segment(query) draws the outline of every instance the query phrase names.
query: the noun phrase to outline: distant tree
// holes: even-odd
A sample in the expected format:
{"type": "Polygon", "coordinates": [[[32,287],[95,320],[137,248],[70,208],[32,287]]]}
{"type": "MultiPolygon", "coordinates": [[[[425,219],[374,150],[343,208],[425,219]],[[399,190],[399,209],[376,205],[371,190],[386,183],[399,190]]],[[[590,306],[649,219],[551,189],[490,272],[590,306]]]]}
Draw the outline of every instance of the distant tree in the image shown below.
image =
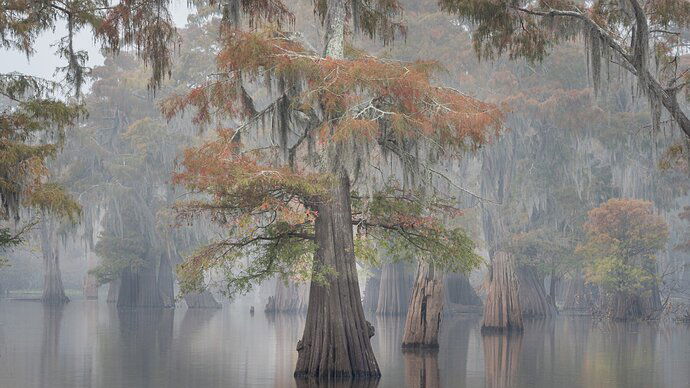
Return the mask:
{"type": "Polygon", "coordinates": [[[648,97],[652,113],[652,121],[655,128],[659,127],[662,107],[669,113],[672,119],[685,134],[690,138],[690,120],[682,109],[677,97],[680,92],[686,91],[690,77],[688,62],[685,56],[690,28],[690,4],[682,0],[667,0],[644,2],[637,0],[624,0],[619,2],[601,1],[588,2],[568,0],[534,2],[523,0],[440,0],[441,8],[465,20],[474,28],[473,39],[476,53],[483,58],[494,58],[503,54],[509,55],[511,59],[523,57],[533,61],[540,61],[557,45],[579,37],[585,41],[591,78],[596,91],[607,77],[602,75],[602,70],[607,71],[609,63],[635,78],[640,92],[648,97]]]}
{"type": "Polygon", "coordinates": [[[502,117],[496,107],[432,83],[435,63],[386,61],[347,48],[346,25],[388,42],[403,28],[395,17],[402,11],[396,1],[315,1],[315,10],[325,25],[322,56],[296,33],[281,29],[294,19],[282,2],[243,1],[240,14],[228,18],[222,31],[217,74],[188,93],[167,100],[163,108],[170,118],[189,108],[195,110],[194,122],[219,128],[217,139],[186,151],[176,182],[204,196],[177,206],[183,221],[205,214],[228,231],[227,236],[192,255],[178,270],[186,290],[198,288],[208,270],[224,269],[230,290],[242,290],[273,275],[310,274],[312,279],[304,336],[298,344],[297,376],[378,376],[380,372],[369,342],[374,330],[364,318],[355,266],[353,225],[361,236],[397,236],[403,247],[420,253],[416,256],[460,269],[473,268],[480,260],[473,252],[473,243],[461,229],[445,228],[442,217],[456,214],[451,202],[434,192],[429,165],[485,143],[499,128],[502,117]],[[269,86],[267,95],[277,97],[260,109],[248,92],[258,81],[269,86]],[[234,129],[226,129],[231,118],[245,123],[234,129]],[[258,27],[266,20],[273,22],[269,27],[258,27]],[[254,29],[244,29],[247,18],[254,29]]]}
{"type": "Polygon", "coordinates": [[[630,199],[611,199],[599,207],[591,210],[588,214],[588,220],[584,225],[587,236],[586,241],[577,248],[585,261],[585,275],[587,281],[599,285],[605,294],[602,299],[603,313],[615,319],[633,319],[648,316],[658,307],[658,290],[656,265],[656,253],[664,247],[668,238],[668,227],[663,218],[655,214],[652,202],[630,199]]]}
{"type": "MultiPolygon", "coordinates": [[[[106,51],[115,52],[130,46],[151,68],[150,87],[156,88],[170,68],[170,59],[176,34],[166,7],[168,1],[156,0],[127,0],[123,1],[93,0],[28,1],[8,0],[0,3],[0,46],[4,49],[20,51],[30,57],[35,53],[35,42],[40,35],[53,33],[58,27],[65,27],[67,33],[55,42],[58,56],[66,61],[65,66],[56,69],[65,76],[60,83],[17,72],[0,74],[0,199],[2,203],[0,219],[18,221],[21,207],[41,208],[46,211],[75,220],[80,209],[62,187],[50,181],[46,162],[55,156],[63,145],[66,130],[74,125],[86,113],[81,102],[82,89],[89,73],[87,53],[75,46],[75,33],[90,28],[94,39],[106,51]]],[[[21,236],[3,224],[2,235],[14,237],[0,240],[0,247],[16,242],[21,236]]],[[[24,232],[29,228],[21,227],[17,231],[24,232]]]]}

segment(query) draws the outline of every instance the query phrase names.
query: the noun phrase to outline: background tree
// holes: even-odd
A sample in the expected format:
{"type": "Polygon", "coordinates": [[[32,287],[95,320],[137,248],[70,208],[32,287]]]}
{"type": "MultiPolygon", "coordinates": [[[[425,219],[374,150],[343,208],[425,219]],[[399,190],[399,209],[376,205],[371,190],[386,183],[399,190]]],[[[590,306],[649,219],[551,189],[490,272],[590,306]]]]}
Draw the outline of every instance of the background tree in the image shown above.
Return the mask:
{"type": "Polygon", "coordinates": [[[601,206],[592,210],[588,214],[589,219],[585,226],[587,241],[577,249],[587,261],[585,268],[587,280],[600,286],[604,293],[602,304],[603,313],[615,319],[632,319],[652,316],[660,307],[656,261],[656,255],[664,245],[668,237],[668,226],[662,218],[654,214],[652,202],[628,199],[611,199],[601,206]]]}
{"type": "Polygon", "coordinates": [[[592,82],[596,91],[608,76],[602,78],[602,70],[608,71],[610,63],[637,80],[639,91],[649,99],[653,126],[657,129],[661,123],[662,107],[667,111],[677,126],[690,138],[690,120],[682,109],[677,96],[688,84],[688,65],[682,56],[687,43],[687,33],[690,21],[690,7],[685,1],[669,0],[643,3],[637,0],[628,0],[616,3],[604,1],[586,2],[572,1],[548,2],[468,0],[440,0],[442,8],[476,26],[473,40],[477,54],[483,57],[494,58],[505,53],[512,58],[523,57],[533,61],[542,60],[553,47],[578,37],[585,40],[592,82]]]}

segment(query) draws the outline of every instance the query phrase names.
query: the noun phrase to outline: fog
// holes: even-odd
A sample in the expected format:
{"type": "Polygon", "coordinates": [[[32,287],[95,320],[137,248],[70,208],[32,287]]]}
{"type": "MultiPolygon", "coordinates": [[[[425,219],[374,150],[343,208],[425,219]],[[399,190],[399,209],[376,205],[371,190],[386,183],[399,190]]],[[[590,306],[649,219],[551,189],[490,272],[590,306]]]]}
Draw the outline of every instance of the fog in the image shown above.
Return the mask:
{"type": "Polygon", "coordinates": [[[48,2],[41,7],[13,0],[2,6],[0,81],[0,338],[0,387],[458,387],[683,387],[690,381],[690,182],[687,36],[690,11],[630,0],[605,9],[589,3],[559,11],[526,1],[461,0],[196,1],[48,2]]]}

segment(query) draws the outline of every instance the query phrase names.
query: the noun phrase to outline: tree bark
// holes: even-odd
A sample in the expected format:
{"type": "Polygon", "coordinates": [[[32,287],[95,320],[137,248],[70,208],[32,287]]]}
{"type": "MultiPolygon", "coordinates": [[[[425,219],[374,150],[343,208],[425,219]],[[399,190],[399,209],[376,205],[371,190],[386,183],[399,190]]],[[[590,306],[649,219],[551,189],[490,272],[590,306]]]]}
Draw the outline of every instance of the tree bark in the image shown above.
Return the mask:
{"type": "Polygon", "coordinates": [[[309,296],[309,285],[305,283],[299,284],[285,284],[285,282],[280,279],[276,279],[275,295],[269,298],[268,302],[265,308],[265,312],[270,313],[303,313],[307,311],[309,296]]]}
{"type": "Polygon", "coordinates": [[[89,272],[97,266],[96,262],[97,262],[95,253],[91,252],[87,252],[87,272],[84,277],[84,287],[83,291],[85,299],[98,299],[98,283],[96,277],[89,272]]]}
{"type": "Polygon", "coordinates": [[[205,290],[201,292],[196,292],[188,293],[183,297],[189,309],[220,309],[222,306],[214,297],[208,290],[205,290]]]}
{"type": "Polygon", "coordinates": [[[61,304],[69,302],[69,298],[65,294],[61,276],[61,272],[59,262],[59,250],[53,224],[45,220],[41,222],[40,230],[42,253],[44,268],[44,276],[43,291],[41,300],[47,304],[61,304]]]}
{"type": "Polygon", "coordinates": [[[595,288],[590,285],[585,284],[583,277],[581,273],[576,273],[572,279],[568,279],[566,283],[566,289],[563,307],[563,311],[570,311],[591,312],[596,304],[595,288]]]}
{"type": "Polygon", "coordinates": [[[338,183],[331,189],[331,198],[327,201],[318,199],[315,204],[318,214],[315,223],[315,238],[317,249],[314,260],[315,272],[326,268],[335,270],[335,274],[327,275],[328,284],[322,284],[312,279],[307,314],[303,337],[297,344],[298,358],[295,377],[316,377],[320,378],[347,377],[377,377],[381,375],[370,342],[374,332],[373,326],[365,320],[360,295],[354,251],[354,246],[352,230],[349,179],[341,171],[338,183]]]}
{"type": "Polygon", "coordinates": [[[128,268],[124,270],[120,276],[120,282],[117,303],[117,307],[126,307],[130,308],[147,307],[157,308],[174,306],[172,269],[167,259],[166,255],[156,255],[158,260],[154,257],[149,257],[142,267],[136,269],[128,268]]]}
{"type": "Polygon", "coordinates": [[[364,310],[368,312],[372,312],[376,311],[378,303],[381,278],[381,269],[375,268],[371,271],[373,272],[371,276],[367,278],[364,292],[363,301],[363,306],[364,310]]]}
{"type": "Polygon", "coordinates": [[[381,273],[381,282],[379,288],[378,302],[376,312],[379,315],[401,315],[407,313],[410,300],[410,291],[412,284],[410,277],[406,274],[404,262],[390,263],[384,264],[381,273]]]}
{"type": "Polygon", "coordinates": [[[445,287],[446,304],[450,305],[471,306],[482,306],[482,302],[474,289],[471,285],[467,276],[461,273],[450,273],[445,275],[444,283],[445,287]]]}
{"type": "Polygon", "coordinates": [[[523,317],[550,317],[557,314],[555,306],[549,303],[543,283],[537,274],[535,269],[524,265],[518,267],[519,292],[518,292],[521,309],[523,317]]]}
{"type": "Polygon", "coordinates": [[[430,264],[420,261],[418,267],[415,283],[410,301],[410,306],[407,315],[402,344],[403,348],[438,348],[438,337],[442,319],[444,296],[443,275],[430,264]]]}
{"type": "Polygon", "coordinates": [[[488,294],[484,309],[484,320],[482,324],[482,331],[498,331],[523,330],[523,324],[520,301],[518,297],[519,293],[519,287],[516,273],[514,260],[510,255],[505,252],[497,252],[494,257],[490,274],[490,282],[488,294]]]}
{"type": "Polygon", "coordinates": [[[118,278],[109,283],[107,296],[106,301],[108,303],[117,303],[119,295],[120,285],[120,279],[118,278]]]}

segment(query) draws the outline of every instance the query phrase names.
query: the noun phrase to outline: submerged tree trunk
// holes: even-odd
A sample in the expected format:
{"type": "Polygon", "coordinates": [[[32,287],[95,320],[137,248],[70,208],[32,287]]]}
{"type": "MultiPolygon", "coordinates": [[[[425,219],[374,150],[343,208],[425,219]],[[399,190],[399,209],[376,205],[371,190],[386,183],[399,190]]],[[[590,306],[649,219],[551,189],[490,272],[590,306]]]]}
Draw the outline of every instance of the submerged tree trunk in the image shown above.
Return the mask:
{"type": "Polygon", "coordinates": [[[108,303],[117,303],[119,295],[120,285],[120,279],[118,278],[108,283],[108,291],[106,301],[108,303]]]}
{"type": "Polygon", "coordinates": [[[381,279],[379,289],[378,302],[376,312],[379,315],[401,315],[407,313],[410,297],[411,281],[405,270],[405,264],[401,262],[396,263],[388,263],[383,266],[381,273],[381,279]]]}
{"type": "Polygon", "coordinates": [[[519,293],[519,288],[518,281],[515,274],[516,273],[514,259],[508,254],[504,252],[497,252],[494,257],[490,274],[490,281],[489,290],[484,309],[484,320],[482,324],[482,331],[498,331],[519,330],[523,330],[523,324],[520,301],[518,297],[519,293]]]}
{"type": "Polygon", "coordinates": [[[563,310],[566,311],[591,312],[596,304],[596,290],[593,286],[586,284],[581,273],[576,273],[573,278],[566,281],[565,292],[565,297],[563,306],[563,310]]]}
{"type": "Polygon", "coordinates": [[[59,262],[59,252],[57,239],[53,225],[48,221],[45,220],[41,222],[40,231],[44,273],[43,291],[41,300],[47,304],[61,304],[69,302],[69,298],[65,294],[61,276],[61,272],[59,262]]]}
{"type": "Polygon", "coordinates": [[[96,262],[97,262],[95,253],[89,252],[87,255],[87,272],[84,277],[84,287],[83,291],[85,299],[98,299],[98,283],[96,277],[89,272],[97,266],[96,262]]]}
{"type": "Polygon", "coordinates": [[[444,296],[443,275],[430,264],[420,261],[418,267],[416,278],[410,301],[410,306],[407,315],[402,344],[403,348],[434,348],[438,347],[438,336],[442,319],[444,296]]]}
{"type": "Polygon", "coordinates": [[[154,307],[158,308],[163,307],[171,307],[174,305],[173,292],[174,287],[172,273],[172,269],[167,259],[166,255],[158,255],[158,261],[153,257],[149,257],[149,260],[142,266],[136,269],[130,268],[125,269],[120,276],[119,290],[117,304],[118,307],[154,307]]]}
{"type": "Polygon", "coordinates": [[[523,317],[549,317],[557,314],[556,307],[549,302],[542,282],[539,278],[534,268],[522,265],[518,269],[519,292],[518,292],[521,309],[523,317]]]}
{"type": "Polygon", "coordinates": [[[482,302],[474,289],[471,285],[467,276],[461,273],[450,273],[445,275],[444,281],[446,312],[468,312],[481,311],[482,302]]]}
{"type": "Polygon", "coordinates": [[[314,259],[315,271],[324,268],[333,269],[337,273],[327,275],[328,284],[322,284],[313,280],[311,284],[309,303],[303,337],[297,344],[298,358],[295,377],[380,377],[380,371],[371,346],[370,339],[374,333],[373,326],[365,320],[360,295],[354,251],[351,215],[349,180],[345,174],[341,172],[338,184],[332,189],[330,201],[317,201],[315,205],[318,213],[315,223],[315,237],[317,249],[314,259]]]}
{"type": "Polygon", "coordinates": [[[276,279],[275,295],[270,297],[265,307],[265,312],[269,313],[273,313],[277,312],[282,313],[303,313],[307,311],[309,296],[309,286],[307,283],[293,284],[287,284],[280,279],[276,279]]]}
{"type": "Polygon", "coordinates": [[[370,312],[376,311],[378,303],[380,286],[381,278],[381,269],[375,268],[372,271],[372,275],[367,278],[365,287],[364,291],[363,302],[363,307],[365,311],[370,312]]]}
{"type": "Polygon", "coordinates": [[[549,278],[549,285],[548,302],[553,306],[557,308],[556,295],[560,278],[556,275],[554,270],[552,270],[550,275],[549,278]]]}
{"type": "Polygon", "coordinates": [[[185,294],[184,299],[186,303],[188,308],[193,309],[220,309],[222,306],[207,289],[200,292],[193,292],[185,294]]]}

